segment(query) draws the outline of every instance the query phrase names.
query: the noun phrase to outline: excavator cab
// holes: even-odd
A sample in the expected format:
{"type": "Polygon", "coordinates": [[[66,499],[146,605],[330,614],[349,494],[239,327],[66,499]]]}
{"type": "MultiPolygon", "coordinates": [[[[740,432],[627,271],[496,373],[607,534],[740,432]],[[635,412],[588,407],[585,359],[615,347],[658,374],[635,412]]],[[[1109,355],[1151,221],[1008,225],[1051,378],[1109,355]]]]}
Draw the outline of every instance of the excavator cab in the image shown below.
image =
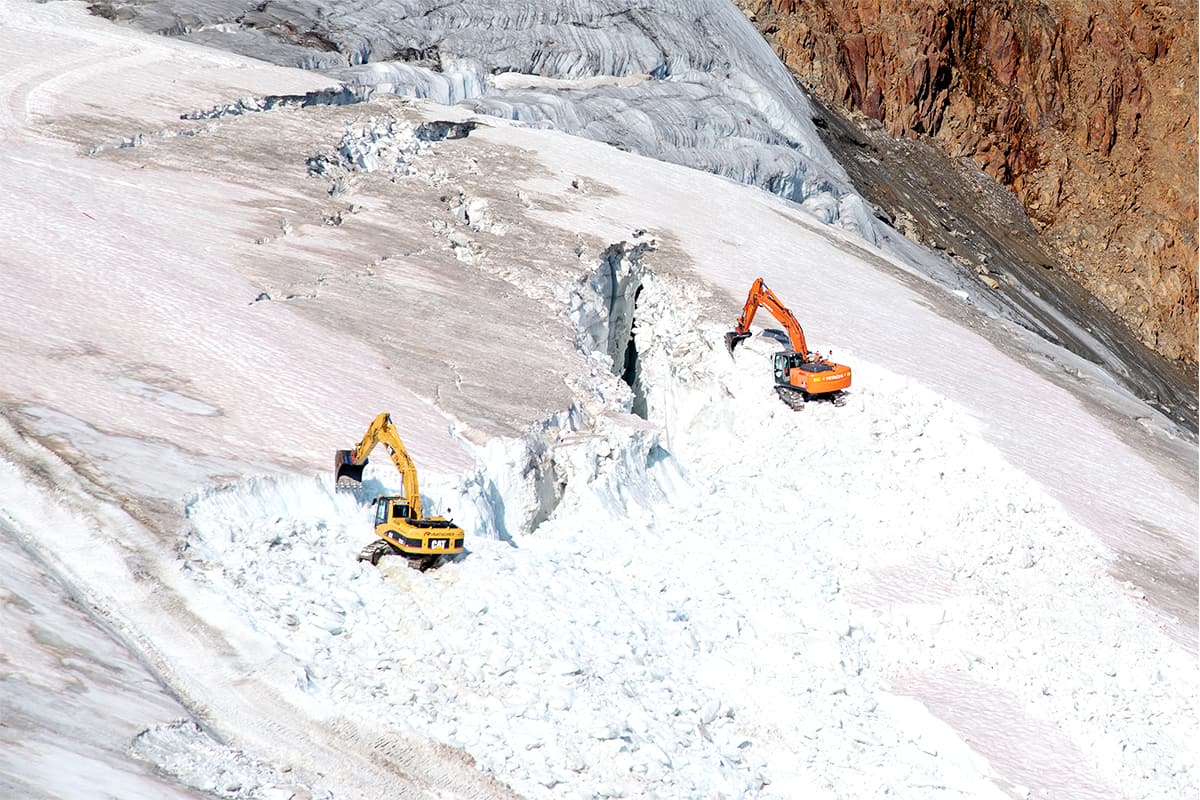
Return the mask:
{"type": "Polygon", "coordinates": [[[850,368],[832,362],[811,353],[809,358],[797,352],[783,352],[774,355],[774,373],[777,386],[785,386],[800,390],[809,395],[825,394],[842,390],[849,386],[851,375],[850,368]]]}
{"type": "Polygon", "coordinates": [[[376,526],[385,525],[390,519],[401,520],[408,520],[412,514],[408,503],[403,502],[403,498],[389,497],[381,497],[376,499],[376,517],[375,522],[376,526]]]}
{"type": "Polygon", "coordinates": [[[793,353],[776,353],[774,356],[774,375],[776,384],[784,384],[789,383],[789,375],[791,363],[789,356],[796,355],[793,353]]]}
{"type": "Polygon", "coordinates": [[[464,531],[451,521],[438,516],[416,518],[411,505],[404,496],[383,496],[376,500],[375,532],[378,539],[360,553],[359,560],[377,564],[380,557],[392,553],[397,553],[406,557],[413,568],[426,569],[443,556],[453,556],[463,552],[464,531]]]}

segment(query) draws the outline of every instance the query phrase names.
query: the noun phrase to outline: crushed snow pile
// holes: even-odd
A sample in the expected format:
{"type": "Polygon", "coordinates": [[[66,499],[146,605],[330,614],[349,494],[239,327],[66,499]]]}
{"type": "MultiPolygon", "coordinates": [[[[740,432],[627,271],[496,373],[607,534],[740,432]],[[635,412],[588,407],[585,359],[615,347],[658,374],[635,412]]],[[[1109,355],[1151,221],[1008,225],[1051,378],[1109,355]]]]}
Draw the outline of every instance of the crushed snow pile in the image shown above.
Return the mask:
{"type": "Polygon", "coordinates": [[[665,425],[667,446],[693,478],[708,474],[710,497],[726,486],[737,486],[736,508],[745,531],[749,512],[766,514],[782,537],[802,537],[825,576],[854,610],[847,630],[862,640],[863,659],[855,668],[868,686],[940,702],[937,714],[963,732],[1007,777],[1050,796],[1162,797],[1194,794],[1197,783],[1189,739],[1194,735],[1196,673],[1191,658],[1171,641],[1149,609],[1129,605],[1127,590],[1107,573],[1111,558],[1042,491],[983,442],[969,417],[924,387],[849,355],[856,381],[846,408],[811,402],[798,417],[772,398],[769,355],[777,346],[752,339],[729,360],[712,332],[707,338],[709,354],[681,364],[680,353],[704,353],[686,288],[673,291],[650,279],[644,288],[635,330],[650,419],[665,425]],[[1016,711],[1007,719],[989,719],[990,728],[972,724],[970,717],[1007,704],[1016,711]],[[1051,753],[1012,744],[1012,736],[1023,727],[1051,753]],[[1075,767],[1082,762],[1109,782],[1102,790],[1075,767]],[[974,698],[959,690],[966,683],[978,691],[974,698]]]}
{"type": "Polygon", "coordinates": [[[630,414],[635,392],[612,376],[613,356],[595,352],[592,385],[578,388],[577,405],[528,437],[481,450],[481,472],[435,496],[502,537],[470,536],[467,557],[424,574],[386,557],[378,570],[353,560],[371,533],[369,511],[322,480],[265,479],[202,493],[189,504],[188,568],[295,661],[294,686],[331,710],[384,719],[395,732],[420,734],[468,751],[480,766],[528,797],[714,797],[1006,796],[1000,790],[1055,796],[1183,797],[1197,788],[1187,742],[1195,692],[1194,670],[1165,637],[1127,604],[1090,543],[1040,491],[985,446],[955,407],[911,382],[855,359],[856,385],[845,408],[814,402],[797,414],[776,400],[769,373],[770,338],[757,336],[730,358],[687,297],[692,288],[644,273],[638,259],[616,259],[576,289],[572,313],[584,340],[620,352],[620,329],[631,330],[648,423],[630,414]],[[1000,707],[1015,710],[989,729],[973,730],[969,717],[1000,707]],[[504,510],[482,486],[527,487],[502,496],[523,508],[504,510]],[[973,731],[971,749],[946,731],[946,723],[973,731]]]}

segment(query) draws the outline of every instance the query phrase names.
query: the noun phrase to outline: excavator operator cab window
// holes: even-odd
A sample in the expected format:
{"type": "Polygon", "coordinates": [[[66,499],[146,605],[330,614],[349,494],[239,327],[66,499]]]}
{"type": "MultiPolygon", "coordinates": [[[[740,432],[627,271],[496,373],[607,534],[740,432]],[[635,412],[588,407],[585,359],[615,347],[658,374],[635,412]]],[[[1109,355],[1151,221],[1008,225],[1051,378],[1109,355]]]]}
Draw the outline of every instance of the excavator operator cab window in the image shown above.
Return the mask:
{"type": "Polygon", "coordinates": [[[787,382],[788,354],[782,353],[777,353],[774,357],[774,374],[777,383],[787,382]]]}
{"type": "Polygon", "coordinates": [[[400,498],[381,498],[378,503],[376,511],[376,525],[380,525],[386,523],[389,517],[394,520],[399,519],[407,519],[409,515],[409,505],[400,498]]]}

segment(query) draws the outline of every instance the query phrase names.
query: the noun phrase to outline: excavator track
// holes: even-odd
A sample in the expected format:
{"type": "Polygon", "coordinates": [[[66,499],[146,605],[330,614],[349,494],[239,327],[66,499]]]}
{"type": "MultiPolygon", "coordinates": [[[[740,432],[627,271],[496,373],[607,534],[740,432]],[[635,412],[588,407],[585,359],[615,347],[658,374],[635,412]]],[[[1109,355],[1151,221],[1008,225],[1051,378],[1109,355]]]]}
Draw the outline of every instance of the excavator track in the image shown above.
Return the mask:
{"type": "Polygon", "coordinates": [[[375,566],[384,555],[398,554],[399,551],[392,545],[382,539],[377,539],[364,547],[358,555],[357,560],[361,562],[365,561],[375,566]]]}
{"type": "Polygon", "coordinates": [[[838,407],[844,406],[848,399],[847,392],[841,391],[816,395],[808,395],[801,390],[783,385],[776,385],[776,390],[781,400],[793,410],[798,411],[802,410],[808,402],[829,402],[838,407]]]}
{"type": "Polygon", "coordinates": [[[806,399],[803,393],[799,390],[787,386],[777,385],[775,388],[781,400],[790,408],[795,411],[800,411],[804,409],[806,403],[806,399]]]}
{"type": "Polygon", "coordinates": [[[424,572],[436,566],[439,562],[440,556],[431,556],[433,557],[409,558],[409,567],[424,572]]]}

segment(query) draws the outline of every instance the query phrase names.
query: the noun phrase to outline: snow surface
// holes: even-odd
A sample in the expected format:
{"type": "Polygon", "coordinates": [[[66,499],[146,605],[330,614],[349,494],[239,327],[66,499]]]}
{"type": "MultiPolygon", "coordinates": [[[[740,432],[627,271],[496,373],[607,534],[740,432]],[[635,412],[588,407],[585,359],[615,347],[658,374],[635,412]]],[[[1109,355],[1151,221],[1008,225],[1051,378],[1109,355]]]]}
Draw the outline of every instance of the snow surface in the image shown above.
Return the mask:
{"type": "Polygon", "coordinates": [[[226,0],[191,3],[181,11],[169,1],[112,6],[148,28],[287,65],[318,69],[349,85],[466,106],[477,112],[537,124],[615,144],[639,154],[701,168],[776,191],[833,221],[840,218],[872,237],[876,229],[870,213],[817,136],[807,99],[757,31],[733,4],[711,0],[663,0],[637,7],[615,2],[521,3],[471,1],[438,5],[420,1],[377,4],[328,4],[303,0],[279,9],[226,0]],[[280,25],[335,46],[316,52],[280,33],[280,25]],[[697,102],[706,107],[703,118],[694,113],[697,102]],[[239,25],[211,24],[236,17],[239,25]]]}
{"type": "Polygon", "coordinates": [[[1047,298],[1062,290],[1017,283],[1003,291],[985,290],[977,274],[900,236],[854,189],[843,170],[817,135],[810,101],[761,35],[734,4],[720,0],[649,0],[634,6],[617,2],[509,2],[493,0],[441,4],[410,0],[377,4],[301,0],[265,6],[249,0],[104,0],[97,11],[156,32],[291,66],[320,71],[339,84],[312,101],[348,102],[384,93],[428,99],[531,126],[548,127],[646,156],[718,174],[792,200],[820,219],[885,248],[904,267],[930,278],[990,314],[1041,333],[1049,341],[1070,340],[1078,358],[1051,357],[1062,368],[1094,375],[1093,360],[1123,375],[1127,386],[1158,408],[1169,399],[1155,398],[1152,385],[1162,379],[1139,362],[1150,354],[1106,326],[1053,307],[1047,298]],[[1146,379],[1129,379],[1131,371],[1146,379]]]}
{"type": "MultiPolygon", "coordinates": [[[[0,293],[3,414],[0,501],[5,537],[37,552],[164,685],[135,676],[92,688],[103,710],[136,684],[148,699],[77,774],[119,776],[124,796],[152,796],[163,783],[143,761],[196,791],[231,797],[866,797],[1181,797],[1197,793],[1194,622],[1195,585],[1196,447],[1125,416],[1138,404],[1098,374],[1063,375],[1070,359],[932,289],[894,258],[784,201],[722,179],[547,131],[479,121],[464,139],[434,135],[471,119],[464,110],[386,100],[354,107],[284,108],[206,119],[179,117],[249,97],[315,91],[314,76],[125,30],[86,16],[78,3],[0,6],[0,99],[7,242],[0,293]],[[390,558],[377,570],[353,560],[371,533],[366,499],[332,491],[328,460],[382,410],[390,410],[418,464],[430,507],[446,510],[469,532],[467,557],[422,574],[390,558]],[[770,386],[771,335],[753,337],[730,358],[721,338],[758,273],[797,311],[813,344],[855,369],[848,405],[785,409],[770,386]],[[633,389],[616,378],[630,334],[639,353],[633,389]],[[1127,576],[1120,551],[1154,567],[1127,576]],[[172,691],[196,720],[175,720],[172,691]],[[86,555],[63,555],[63,542],[85,543],[86,555]]],[[[6,662],[61,678],[72,670],[4,636],[6,662]]],[[[17,785],[53,787],[53,764],[4,759],[5,778],[17,785]]],[[[371,490],[395,485],[383,462],[368,473],[371,490]]],[[[7,569],[5,591],[21,596],[42,577],[14,580],[7,569]]]]}
{"type": "MultiPolygon", "coordinates": [[[[22,550],[4,511],[0,510],[0,564],[4,580],[0,590],[0,628],[3,632],[0,673],[0,797],[30,800],[107,796],[143,800],[187,798],[194,795],[155,775],[153,765],[123,757],[132,739],[151,722],[167,723],[187,713],[177,701],[166,695],[145,666],[96,621],[56,577],[50,565],[41,564],[22,550]]],[[[13,479],[11,465],[3,464],[5,486],[13,479]]]]}

